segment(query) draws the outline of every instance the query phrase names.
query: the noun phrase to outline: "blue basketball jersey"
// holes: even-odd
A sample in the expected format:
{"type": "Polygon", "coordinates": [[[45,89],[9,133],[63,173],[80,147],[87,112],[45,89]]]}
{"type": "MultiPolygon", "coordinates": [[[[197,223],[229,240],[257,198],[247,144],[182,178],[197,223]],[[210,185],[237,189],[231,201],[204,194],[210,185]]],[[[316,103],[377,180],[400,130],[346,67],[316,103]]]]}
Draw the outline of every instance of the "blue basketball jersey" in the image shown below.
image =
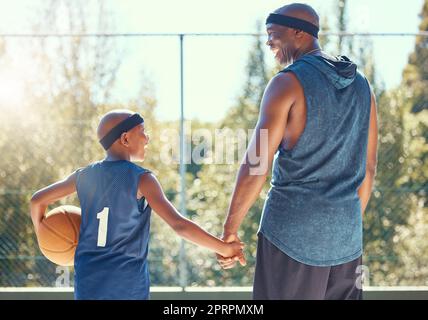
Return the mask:
{"type": "Polygon", "coordinates": [[[144,198],[137,200],[137,190],[139,182],[141,176],[149,171],[126,160],[108,161],[103,160],[91,164],[84,168],[77,171],[76,188],[82,211],[79,241],[75,256],[75,299],[148,299],[150,283],[147,258],[151,209],[144,198]]]}

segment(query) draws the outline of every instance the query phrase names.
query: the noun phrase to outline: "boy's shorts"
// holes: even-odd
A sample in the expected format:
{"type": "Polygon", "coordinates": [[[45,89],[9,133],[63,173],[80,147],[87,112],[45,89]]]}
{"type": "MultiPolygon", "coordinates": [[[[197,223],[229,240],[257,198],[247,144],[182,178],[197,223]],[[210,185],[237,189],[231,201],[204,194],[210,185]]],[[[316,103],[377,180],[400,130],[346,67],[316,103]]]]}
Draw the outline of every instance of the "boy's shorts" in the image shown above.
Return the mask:
{"type": "Polygon", "coordinates": [[[259,232],[256,266],[253,290],[253,299],[260,300],[286,300],[290,299],[311,300],[362,300],[362,294],[361,285],[356,286],[357,282],[361,283],[361,271],[359,274],[357,268],[362,265],[362,256],[350,262],[336,266],[326,267],[311,266],[298,262],[287,255],[272,244],[259,232]]]}

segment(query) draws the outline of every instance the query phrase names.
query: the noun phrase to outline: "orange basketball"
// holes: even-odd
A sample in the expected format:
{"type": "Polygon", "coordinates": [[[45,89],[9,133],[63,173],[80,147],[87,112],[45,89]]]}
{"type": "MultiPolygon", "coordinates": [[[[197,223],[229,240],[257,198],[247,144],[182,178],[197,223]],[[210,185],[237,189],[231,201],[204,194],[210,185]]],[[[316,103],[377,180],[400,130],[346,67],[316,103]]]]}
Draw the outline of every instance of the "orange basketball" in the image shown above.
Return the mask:
{"type": "Polygon", "coordinates": [[[65,266],[74,266],[74,257],[79,237],[79,233],[81,220],[81,209],[77,207],[69,205],[63,205],[52,210],[47,213],[41,222],[37,236],[40,249],[46,258],[58,265],[65,266]]]}

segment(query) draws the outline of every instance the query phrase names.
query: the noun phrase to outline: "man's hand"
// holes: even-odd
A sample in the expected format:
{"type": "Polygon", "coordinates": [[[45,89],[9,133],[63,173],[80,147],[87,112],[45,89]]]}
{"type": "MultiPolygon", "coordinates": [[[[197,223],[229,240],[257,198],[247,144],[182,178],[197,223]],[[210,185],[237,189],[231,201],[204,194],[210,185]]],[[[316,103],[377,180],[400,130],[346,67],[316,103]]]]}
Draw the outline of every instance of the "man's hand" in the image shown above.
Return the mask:
{"type": "MultiPolygon", "coordinates": [[[[228,269],[232,268],[236,265],[236,261],[239,261],[242,266],[246,266],[246,260],[244,255],[242,251],[241,251],[240,255],[238,255],[230,257],[224,257],[216,253],[217,259],[219,263],[223,269],[228,269]]],[[[236,242],[240,243],[241,241],[237,235],[238,234],[227,234],[229,235],[223,235],[222,240],[228,243],[232,242],[236,242]]]]}

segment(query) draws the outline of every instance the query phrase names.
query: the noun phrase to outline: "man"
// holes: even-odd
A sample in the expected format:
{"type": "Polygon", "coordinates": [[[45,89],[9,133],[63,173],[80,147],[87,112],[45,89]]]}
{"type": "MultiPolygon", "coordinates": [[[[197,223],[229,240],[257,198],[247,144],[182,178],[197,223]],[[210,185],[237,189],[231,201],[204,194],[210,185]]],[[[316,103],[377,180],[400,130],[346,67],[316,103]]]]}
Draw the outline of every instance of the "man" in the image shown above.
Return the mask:
{"type": "MultiPolygon", "coordinates": [[[[288,66],[271,79],[265,90],[260,109],[260,114],[254,135],[239,171],[224,228],[223,240],[228,241],[240,240],[237,235],[240,224],[261,191],[273,161],[271,188],[265,203],[260,224],[253,294],[253,299],[362,299],[359,267],[362,263],[362,217],[370,197],[376,169],[377,157],[377,122],[375,98],[365,77],[356,70],[356,65],[343,56],[333,58],[322,52],[318,42],[319,16],[310,6],[302,4],[292,4],[282,7],[269,16],[266,22],[268,37],[267,43],[280,63],[288,66]],[[260,165],[269,164],[255,175],[251,157],[255,154],[261,158],[260,165]],[[263,131],[267,132],[266,142],[261,138],[263,131]]],[[[242,256],[227,259],[217,255],[220,264],[226,269],[233,267],[238,259],[243,266],[246,259],[242,256]]]]}

